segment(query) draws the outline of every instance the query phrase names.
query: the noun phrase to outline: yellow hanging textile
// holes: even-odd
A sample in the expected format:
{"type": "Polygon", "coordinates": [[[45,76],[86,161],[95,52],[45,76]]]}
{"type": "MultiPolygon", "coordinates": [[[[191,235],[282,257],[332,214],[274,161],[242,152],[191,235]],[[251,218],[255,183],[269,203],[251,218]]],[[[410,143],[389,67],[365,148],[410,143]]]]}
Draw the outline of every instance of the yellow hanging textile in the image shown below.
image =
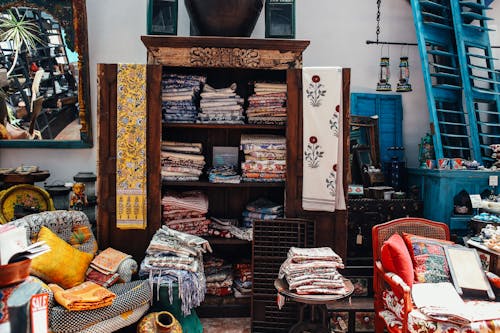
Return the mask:
{"type": "Polygon", "coordinates": [[[145,229],[147,225],[147,190],[146,185],[147,175],[146,136],[147,116],[146,93],[146,65],[130,64],[119,64],[117,78],[117,134],[116,187],[116,221],[118,229],[145,229]]]}

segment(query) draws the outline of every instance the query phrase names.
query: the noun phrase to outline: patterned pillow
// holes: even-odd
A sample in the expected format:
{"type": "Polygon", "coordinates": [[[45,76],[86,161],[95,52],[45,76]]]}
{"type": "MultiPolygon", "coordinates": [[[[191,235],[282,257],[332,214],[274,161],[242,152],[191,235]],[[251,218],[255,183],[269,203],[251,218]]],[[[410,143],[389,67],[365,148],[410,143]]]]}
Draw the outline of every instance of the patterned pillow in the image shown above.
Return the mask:
{"type": "Polygon", "coordinates": [[[444,250],[444,246],[453,245],[453,242],[424,237],[406,233],[403,233],[403,237],[408,248],[413,264],[416,282],[425,282],[429,283],[446,282],[450,282],[450,273],[444,250]]]}
{"type": "Polygon", "coordinates": [[[44,241],[52,250],[33,259],[31,265],[31,274],[39,277],[47,283],[55,283],[65,289],[75,286],[83,282],[85,278],[85,274],[90,263],[93,258],[92,254],[77,250],[60,238],[49,229],[43,226],[38,235],[38,241],[44,241]]]}

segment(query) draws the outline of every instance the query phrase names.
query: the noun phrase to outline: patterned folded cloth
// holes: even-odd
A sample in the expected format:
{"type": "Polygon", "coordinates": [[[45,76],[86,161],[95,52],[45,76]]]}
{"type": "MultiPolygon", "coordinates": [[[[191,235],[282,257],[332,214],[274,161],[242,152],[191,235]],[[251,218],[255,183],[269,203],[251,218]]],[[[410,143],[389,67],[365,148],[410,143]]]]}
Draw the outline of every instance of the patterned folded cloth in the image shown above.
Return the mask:
{"type": "Polygon", "coordinates": [[[112,305],[113,301],[116,297],[115,294],[103,287],[102,287],[95,283],[88,281],[75,287],[65,290],[55,284],[48,284],[54,295],[55,300],[62,306],[71,311],[77,311],[92,310],[112,305]]]}
{"type": "Polygon", "coordinates": [[[90,281],[95,283],[101,286],[106,288],[116,283],[120,279],[120,275],[118,273],[114,273],[106,274],[96,270],[94,268],[90,267],[89,268],[86,273],[86,276],[85,281],[90,281]]]}
{"type": "Polygon", "coordinates": [[[107,248],[107,249],[98,254],[92,261],[89,266],[105,274],[116,273],[121,263],[125,260],[132,257],[132,256],[124,253],[118,250],[111,248],[107,248]]]}

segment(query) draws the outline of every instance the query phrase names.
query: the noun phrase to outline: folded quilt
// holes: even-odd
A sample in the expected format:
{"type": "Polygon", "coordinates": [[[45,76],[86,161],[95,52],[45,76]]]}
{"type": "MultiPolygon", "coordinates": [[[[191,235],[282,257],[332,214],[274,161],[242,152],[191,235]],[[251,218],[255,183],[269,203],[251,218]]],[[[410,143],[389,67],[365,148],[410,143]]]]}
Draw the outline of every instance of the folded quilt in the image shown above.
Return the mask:
{"type": "Polygon", "coordinates": [[[62,306],[71,311],[77,311],[92,310],[112,305],[113,301],[116,297],[116,295],[105,288],[95,283],[87,281],[75,287],[65,290],[55,284],[48,284],[54,295],[55,300],[62,306]]]}
{"type": "Polygon", "coordinates": [[[101,272],[107,274],[112,273],[116,273],[121,263],[125,260],[132,257],[132,256],[115,249],[111,248],[107,248],[107,249],[98,254],[91,262],[89,266],[101,272]]]}

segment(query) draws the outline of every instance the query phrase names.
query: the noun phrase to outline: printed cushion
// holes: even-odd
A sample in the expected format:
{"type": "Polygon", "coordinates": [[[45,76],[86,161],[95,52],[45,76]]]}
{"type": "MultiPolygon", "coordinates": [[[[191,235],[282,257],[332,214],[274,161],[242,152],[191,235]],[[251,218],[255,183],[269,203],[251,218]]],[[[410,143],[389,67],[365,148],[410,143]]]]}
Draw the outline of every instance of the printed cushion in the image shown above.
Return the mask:
{"type": "Polygon", "coordinates": [[[415,276],[414,278],[416,282],[425,282],[429,283],[446,282],[450,282],[450,273],[444,250],[444,246],[455,244],[450,241],[434,239],[406,233],[403,233],[403,238],[409,251],[413,264],[415,276]]]}
{"type": "Polygon", "coordinates": [[[410,287],[413,285],[414,279],[413,263],[407,247],[402,237],[398,234],[393,234],[389,239],[384,242],[381,249],[381,261],[384,268],[388,271],[395,273],[402,278],[403,281],[410,287]]]}
{"type": "Polygon", "coordinates": [[[81,283],[85,280],[85,274],[93,257],[93,254],[82,252],[74,248],[56,235],[49,228],[42,226],[38,235],[38,241],[44,241],[52,250],[33,259],[31,265],[31,274],[39,277],[46,282],[57,284],[65,289],[73,287],[81,283]]]}

